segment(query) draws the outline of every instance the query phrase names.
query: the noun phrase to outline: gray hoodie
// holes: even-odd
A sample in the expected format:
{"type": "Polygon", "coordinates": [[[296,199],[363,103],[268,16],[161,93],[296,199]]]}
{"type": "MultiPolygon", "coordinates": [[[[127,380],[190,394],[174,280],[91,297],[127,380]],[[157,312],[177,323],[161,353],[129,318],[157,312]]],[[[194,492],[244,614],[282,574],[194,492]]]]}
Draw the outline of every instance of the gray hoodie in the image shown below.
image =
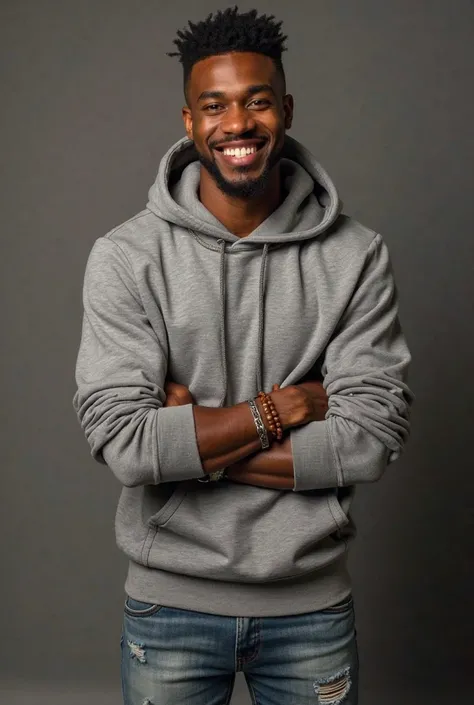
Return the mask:
{"type": "Polygon", "coordinates": [[[94,242],[87,264],[83,290],[84,317],[76,370],[75,410],[96,461],[108,465],[122,485],[115,525],[118,546],[130,559],[125,591],[136,599],[173,607],[233,616],[275,616],[302,613],[328,607],[351,593],[346,561],[348,544],[356,532],[349,511],[356,483],[378,481],[388,464],[398,458],[409,435],[409,413],[413,396],[406,382],[410,356],[399,322],[396,289],[387,248],[381,236],[341,213],[338,195],[328,175],[302,145],[287,136],[281,165],[285,197],[282,205],[245,239],[230,233],[198,200],[200,166],[192,143],[185,138],[176,143],[163,158],[145,210],[94,242]],[[204,474],[197,445],[192,406],[163,408],[165,377],[188,386],[197,404],[214,407],[242,402],[277,383],[284,387],[309,378],[322,380],[330,401],[325,420],[290,430],[295,474],[294,491],[262,488],[230,482],[200,483],[204,474]]]}

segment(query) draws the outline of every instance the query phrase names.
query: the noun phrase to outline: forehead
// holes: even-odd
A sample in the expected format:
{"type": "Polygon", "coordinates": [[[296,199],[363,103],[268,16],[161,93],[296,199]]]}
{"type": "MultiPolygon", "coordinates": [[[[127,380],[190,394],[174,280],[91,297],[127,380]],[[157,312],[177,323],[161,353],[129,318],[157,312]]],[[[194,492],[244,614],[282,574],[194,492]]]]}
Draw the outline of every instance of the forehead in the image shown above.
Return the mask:
{"type": "Polygon", "coordinates": [[[270,57],[261,54],[248,52],[235,52],[226,54],[209,57],[199,61],[193,66],[189,79],[188,90],[191,100],[195,100],[204,91],[221,91],[227,93],[235,93],[244,92],[248,86],[264,84],[269,84],[277,90],[278,85],[278,73],[274,63],[270,57]]]}

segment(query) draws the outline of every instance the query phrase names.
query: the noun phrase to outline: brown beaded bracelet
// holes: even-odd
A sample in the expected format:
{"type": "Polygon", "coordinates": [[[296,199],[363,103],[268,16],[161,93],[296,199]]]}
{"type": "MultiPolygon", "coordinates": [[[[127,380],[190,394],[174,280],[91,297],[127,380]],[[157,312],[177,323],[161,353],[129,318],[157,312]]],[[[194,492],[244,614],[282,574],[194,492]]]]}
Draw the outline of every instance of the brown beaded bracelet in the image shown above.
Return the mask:
{"type": "Polygon", "coordinates": [[[281,441],[283,436],[283,432],[279,415],[270,396],[261,390],[258,395],[262,403],[265,415],[269,424],[270,429],[273,435],[276,437],[277,441],[281,441]]]}

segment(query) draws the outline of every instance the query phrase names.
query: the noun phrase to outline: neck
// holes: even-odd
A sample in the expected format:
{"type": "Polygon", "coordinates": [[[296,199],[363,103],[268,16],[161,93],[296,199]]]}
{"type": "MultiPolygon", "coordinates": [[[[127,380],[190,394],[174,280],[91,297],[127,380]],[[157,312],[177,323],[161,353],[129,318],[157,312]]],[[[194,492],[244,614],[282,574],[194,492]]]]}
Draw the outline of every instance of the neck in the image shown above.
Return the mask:
{"type": "Polygon", "coordinates": [[[268,186],[262,194],[254,198],[245,198],[241,199],[230,196],[222,192],[205,168],[201,166],[201,172],[199,196],[201,202],[228,230],[239,237],[246,237],[252,232],[281,204],[281,187],[280,170],[278,166],[273,169],[270,175],[268,186]]]}

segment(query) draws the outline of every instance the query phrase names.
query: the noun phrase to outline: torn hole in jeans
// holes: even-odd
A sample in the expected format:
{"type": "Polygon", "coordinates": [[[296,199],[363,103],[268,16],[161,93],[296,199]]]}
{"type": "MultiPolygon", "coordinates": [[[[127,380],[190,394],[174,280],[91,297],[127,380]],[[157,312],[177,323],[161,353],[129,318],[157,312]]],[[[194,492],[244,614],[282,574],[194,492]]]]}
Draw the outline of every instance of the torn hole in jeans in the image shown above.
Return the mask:
{"type": "Polygon", "coordinates": [[[327,678],[317,680],[313,683],[315,691],[318,696],[318,701],[320,705],[342,705],[350,690],[351,686],[350,668],[348,667],[343,670],[327,678]]]}

